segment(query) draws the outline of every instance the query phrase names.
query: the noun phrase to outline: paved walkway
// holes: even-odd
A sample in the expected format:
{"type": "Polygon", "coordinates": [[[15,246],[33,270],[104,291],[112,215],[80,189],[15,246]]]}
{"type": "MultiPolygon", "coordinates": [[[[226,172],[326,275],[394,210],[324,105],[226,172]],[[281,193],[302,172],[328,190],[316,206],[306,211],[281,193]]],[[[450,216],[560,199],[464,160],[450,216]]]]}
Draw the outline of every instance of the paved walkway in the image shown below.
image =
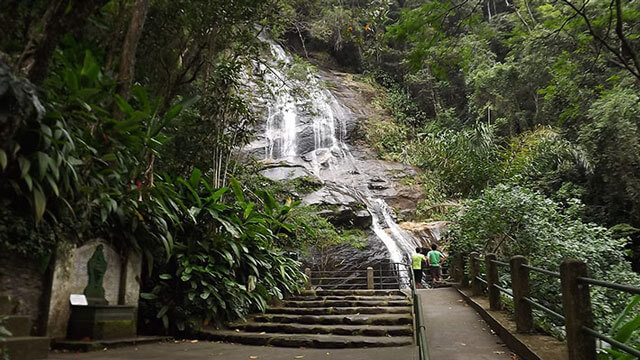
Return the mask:
{"type": "Polygon", "coordinates": [[[418,290],[422,304],[429,348],[430,360],[465,360],[472,359],[477,360],[512,359],[510,349],[503,345],[499,337],[493,335],[489,327],[475,311],[464,302],[458,292],[452,288],[439,288],[418,290]]]}
{"type": "Polygon", "coordinates": [[[190,360],[212,359],[225,360],[249,360],[253,359],[262,360],[409,360],[414,359],[415,346],[392,348],[348,349],[316,349],[294,348],[283,348],[241,345],[215,342],[200,341],[196,343],[187,342],[151,344],[113,349],[102,351],[79,354],[69,353],[50,353],[49,360],[159,360],[167,359],[190,360]]]}

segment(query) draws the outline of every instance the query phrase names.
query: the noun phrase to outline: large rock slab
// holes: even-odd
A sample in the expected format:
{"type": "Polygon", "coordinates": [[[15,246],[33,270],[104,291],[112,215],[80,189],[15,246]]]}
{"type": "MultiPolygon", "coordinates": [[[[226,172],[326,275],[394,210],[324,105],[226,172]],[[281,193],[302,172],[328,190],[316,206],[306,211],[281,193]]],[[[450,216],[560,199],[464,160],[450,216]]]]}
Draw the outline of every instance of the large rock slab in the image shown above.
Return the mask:
{"type": "Polygon", "coordinates": [[[441,237],[451,223],[447,221],[437,221],[433,222],[404,222],[399,225],[404,230],[410,232],[415,237],[421,240],[422,244],[425,246],[429,246],[432,244],[441,245],[441,237]]]}
{"type": "Polygon", "coordinates": [[[349,190],[331,183],[327,183],[325,187],[309,194],[303,198],[303,204],[309,206],[315,206],[321,208],[318,214],[326,218],[336,226],[347,228],[351,228],[368,229],[372,223],[372,217],[365,204],[356,198],[357,194],[349,193],[349,190]]]}
{"type": "Polygon", "coordinates": [[[266,162],[264,163],[264,167],[259,173],[263,176],[273,181],[293,180],[298,178],[307,177],[311,177],[316,178],[307,168],[302,165],[284,161],[279,162],[272,162],[274,163],[266,162]]]}

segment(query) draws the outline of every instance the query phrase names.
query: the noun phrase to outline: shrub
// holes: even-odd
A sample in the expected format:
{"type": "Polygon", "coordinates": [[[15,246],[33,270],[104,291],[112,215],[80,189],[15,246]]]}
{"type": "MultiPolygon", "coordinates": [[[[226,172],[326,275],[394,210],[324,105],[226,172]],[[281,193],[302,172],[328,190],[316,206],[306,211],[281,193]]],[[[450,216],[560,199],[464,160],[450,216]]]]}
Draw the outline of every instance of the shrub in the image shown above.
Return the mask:
{"type": "MultiPolygon", "coordinates": [[[[575,214],[574,209],[564,209],[557,203],[538,193],[517,185],[505,185],[501,184],[483,191],[477,199],[464,202],[465,208],[454,217],[455,224],[451,226],[448,235],[452,240],[451,251],[467,253],[474,251],[483,253],[494,252],[505,259],[515,255],[526,255],[532,265],[556,271],[564,258],[575,258],[585,260],[591,276],[601,280],[638,286],[640,282],[640,276],[632,271],[624,253],[625,238],[615,239],[607,229],[596,225],[582,222],[575,214]]],[[[629,300],[629,296],[621,292],[600,287],[592,287],[592,299],[597,329],[607,331],[629,300]]],[[[532,272],[532,292],[535,297],[551,306],[558,308],[561,304],[558,280],[532,272]]],[[[561,336],[563,331],[545,316],[541,324],[561,336]]],[[[578,200],[573,200],[573,207],[582,207],[578,200]]],[[[501,281],[508,282],[509,276],[503,276],[501,281]]]]}

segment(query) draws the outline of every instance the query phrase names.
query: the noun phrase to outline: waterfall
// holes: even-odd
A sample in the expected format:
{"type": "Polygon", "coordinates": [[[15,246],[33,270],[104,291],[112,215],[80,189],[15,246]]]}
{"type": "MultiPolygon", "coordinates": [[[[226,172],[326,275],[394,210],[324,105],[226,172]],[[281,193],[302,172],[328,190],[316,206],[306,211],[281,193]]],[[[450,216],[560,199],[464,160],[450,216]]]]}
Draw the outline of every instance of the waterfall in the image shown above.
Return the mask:
{"type": "MultiPolygon", "coordinates": [[[[270,90],[274,95],[274,101],[268,108],[265,136],[267,140],[266,152],[265,156],[268,158],[293,158],[296,154],[296,125],[297,115],[295,99],[285,87],[277,87],[276,84],[281,83],[286,76],[278,67],[271,67],[269,71],[265,71],[265,78],[270,90]]],[[[290,61],[283,48],[272,44],[271,48],[272,56],[276,59],[289,63],[290,61]]]]}
{"type": "MultiPolygon", "coordinates": [[[[367,207],[372,216],[372,230],[387,248],[391,262],[406,264],[420,242],[411,235],[402,230],[394,220],[393,210],[384,200],[373,195],[362,178],[352,174],[362,174],[347,142],[347,123],[353,116],[350,110],[341,104],[331,92],[324,87],[317,76],[309,75],[302,81],[287,77],[286,72],[278,69],[274,65],[269,75],[265,75],[269,89],[275,98],[268,105],[266,127],[264,135],[266,142],[265,159],[285,159],[297,162],[303,162],[313,173],[326,182],[330,182],[363,202],[367,207]],[[302,97],[294,93],[294,88],[303,88],[307,96],[302,97]],[[312,134],[305,133],[306,129],[312,129],[312,134]]],[[[265,40],[269,44],[274,63],[290,66],[293,60],[282,47],[272,41],[265,40]]]]}

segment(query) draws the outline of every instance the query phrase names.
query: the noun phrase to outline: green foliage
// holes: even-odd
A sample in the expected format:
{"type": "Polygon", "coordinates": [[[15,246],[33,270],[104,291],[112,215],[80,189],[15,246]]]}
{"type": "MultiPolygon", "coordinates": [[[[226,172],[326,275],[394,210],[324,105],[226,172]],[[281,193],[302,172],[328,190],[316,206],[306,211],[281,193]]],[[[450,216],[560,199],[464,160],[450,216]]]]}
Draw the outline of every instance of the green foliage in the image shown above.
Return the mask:
{"type": "MultiPolygon", "coordinates": [[[[633,296],[633,298],[619,315],[609,331],[609,335],[615,340],[622,343],[628,343],[632,338],[633,333],[640,328],[640,314],[637,314],[637,306],[640,301],[640,295],[633,296]]],[[[623,351],[616,349],[606,349],[606,352],[599,354],[599,359],[631,360],[635,357],[623,351]]],[[[637,350],[640,347],[636,347],[637,350]]]]}
{"type": "Polygon", "coordinates": [[[173,181],[163,179],[162,191],[156,197],[171,214],[170,218],[178,220],[172,226],[175,234],[171,256],[166,262],[156,263],[150,283],[146,287],[149,291],[141,295],[146,301],[144,308],[147,326],[153,327],[155,321],[162,322],[165,328],[181,331],[193,331],[211,322],[219,322],[245,316],[249,311],[264,311],[268,300],[272,297],[282,298],[284,294],[296,293],[302,276],[299,263],[281,254],[277,247],[282,238],[294,233],[298,227],[290,219],[290,212],[298,203],[278,204],[268,192],[261,192],[262,210],[246,197],[239,183],[232,179],[231,188],[212,189],[198,171],[194,171],[189,180],[178,178],[173,181]],[[225,193],[233,193],[233,201],[222,202],[225,193]]]}
{"type": "Polygon", "coordinates": [[[588,116],[591,121],[579,130],[579,139],[585,148],[595,169],[595,173],[589,184],[590,194],[594,201],[605,204],[605,217],[615,219],[628,219],[636,225],[640,219],[640,149],[640,108],[637,93],[631,89],[617,88],[603,93],[601,97],[591,105],[588,116]]]}
{"type": "Polygon", "coordinates": [[[331,247],[336,245],[347,244],[357,249],[364,249],[368,244],[366,235],[363,230],[357,229],[345,229],[335,226],[324,217],[318,214],[323,209],[313,206],[295,208],[292,215],[301,226],[297,230],[295,236],[298,248],[314,248],[321,251],[325,251],[331,247]]]}
{"type": "MultiPolygon", "coordinates": [[[[633,272],[625,258],[624,245],[627,239],[615,239],[605,228],[592,224],[582,222],[571,208],[566,210],[559,204],[538,193],[516,185],[498,185],[484,191],[477,199],[469,200],[464,203],[465,208],[457,214],[447,236],[454,240],[451,246],[451,251],[467,253],[477,251],[484,253],[493,252],[505,259],[517,254],[527,256],[531,265],[555,271],[563,259],[572,258],[586,259],[590,277],[621,284],[640,285],[640,276],[633,272]]],[[[621,292],[594,286],[592,293],[596,323],[596,328],[601,331],[609,328],[627,304],[628,296],[621,292]]],[[[562,307],[558,281],[539,274],[531,274],[532,295],[550,306],[557,308],[562,307]]],[[[554,323],[552,319],[541,313],[542,326],[561,336],[562,332],[554,323]]],[[[575,200],[574,207],[580,207],[579,201],[575,200]]],[[[508,281],[508,275],[500,280],[508,281]]]]}

